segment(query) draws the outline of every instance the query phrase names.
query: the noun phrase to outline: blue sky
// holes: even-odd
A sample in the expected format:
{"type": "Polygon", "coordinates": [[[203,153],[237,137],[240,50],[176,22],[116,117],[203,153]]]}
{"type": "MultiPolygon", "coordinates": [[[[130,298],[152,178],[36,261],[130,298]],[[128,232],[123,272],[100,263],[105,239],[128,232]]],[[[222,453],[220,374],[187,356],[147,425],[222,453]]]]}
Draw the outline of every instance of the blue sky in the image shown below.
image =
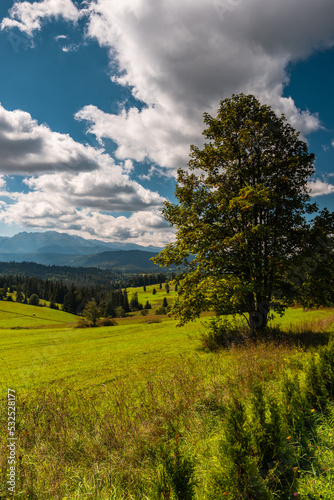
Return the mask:
{"type": "Polygon", "coordinates": [[[198,0],[121,0],[91,0],[76,2],[69,0],[13,1],[2,0],[0,7],[0,57],[2,76],[0,80],[0,235],[11,235],[22,230],[35,231],[56,230],[91,238],[160,246],[173,239],[173,232],[161,217],[160,208],[165,199],[174,199],[175,173],[177,166],[187,166],[190,144],[202,144],[203,112],[216,113],[220,100],[238,92],[252,93],[279,113],[283,112],[294,127],[300,130],[316,158],[316,173],[310,184],[313,198],[320,206],[334,210],[334,132],[333,95],[334,81],[334,5],[332,0],[198,0]]]}

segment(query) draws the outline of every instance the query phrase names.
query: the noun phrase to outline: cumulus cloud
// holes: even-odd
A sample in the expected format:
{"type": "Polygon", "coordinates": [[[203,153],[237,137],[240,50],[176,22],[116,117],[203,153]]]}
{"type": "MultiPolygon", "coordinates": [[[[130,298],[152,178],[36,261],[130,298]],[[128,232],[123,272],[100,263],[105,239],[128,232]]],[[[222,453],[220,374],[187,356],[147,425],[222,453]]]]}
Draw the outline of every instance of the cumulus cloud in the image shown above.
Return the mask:
{"type": "Polygon", "coordinates": [[[28,113],[21,110],[8,111],[0,104],[0,172],[10,174],[32,175],[39,172],[48,172],[57,170],[86,171],[96,169],[104,157],[102,150],[98,150],[90,146],[86,146],[75,141],[68,135],[54,132],[46,125],[41,125],[28,113]]]}
{"type": "MultiPolygon", "coordinates": [[[[17,28],[30,36],[42,27],[43,20],[62,18],[75,24],[80,18],[86,21],[85,34],[109,50],[111,79],[118,84],[130,88],[134,98],[142,102],[140,107],[125,107],[116,114],[110,114],[89,103],[76,114],[76,119],[86,123],[88,132],[95,135],[103,147],[103,139],[112,139],[117,145],[116,156],[122,163],[117,167],[104,152],[75,143],[70,137],[52,132],[44,125],[39,125],[26,113],[19,111],[14,115],[0,114],[0,164],[4,173],[19,173],[36,176],[26,181],[31,193],[20,193],[13,205],[7,206],[5,216],[27,225],[46,228],[58,225],[60,229],[111,238],[139,239],[153,243],[154,237],[161,243],[172,237],[172,230],[162,226],[163,221],[156,209],[163,199],[157,194],[145,189],[129,177],[135,174],[132,160],[152,162],[147,178],[157,173],[157,167],[167,167],[173,176],[176,167],[187,164],[190,144],[201,144],[203,125],[202,114],[206,111],[215,115],[221,99],[240,92],[255,94],[262,102],[271,105],[278,114],[284,113],[289,122],[305,136],[321,127],[320,118],[306,109],[298,109],[292,97],[282,97],[289,78],[287,71],[289,63],[305,58],[317,50],[334,46],[334,2],[330,0],[182,0],[176,2],[161,0],[123,0],[119,2],[107,0],[88,0],[80,5],[72,0],[43,0],[39,2],[15,2],[7,18],[2,21],[2,29],[17,28]],[[115,217],[106,212],[121,210],[138,211],[129,217],[115,217]]],[[[313,197],[333,192],[334,186],[316,179],[308,184],[313,197]]]]}
{"type": "MultiPolygon", "coordinates": [[[[113,241],[121,241],[125,239],[131,242],[145,245],[149,244],[163,246],[174,238],[174,232],[164,220],[159,210],[164,200],[159,194],[143,188],[139,183],[130,180],[119,165],[106,165],[95,171],[73,174],[68,172],[45,174],[35,177],[26,178],[24,182],[31,189],[26,193],[8,193],[13,202],[3,203],[0,209],[0,219],[7,223],[14,223],[20,226],[43,229],[56,228],[60,230],[90,238],[95,237],[113,241]],[[129,212],[129,216],[116,216],[115,212],[129,212]]],[[[0,180],[2,186],[4,182],[0,180]]]]}
{"type": "Polygon", "coordinates": [[[76,22],[82,14],[77,8],[71,0],[42,0],[44,1],[31,3],[26,1],[22,2],[15,2],[9,13],[10,17],[2,20],[1,27],[2,29],[15,27],[30,36],[36,30],[41,30],[41,24],[43,19],[57,19],[61,17],[67,21],[76,22]]]}
{"type": "Polygon", "coordinates": [[[331,184],[326,182],[319,179],[315,180],[308,183],[308,187],[310,191],[310,195],[313,197],[330,194],[334,192],[334,185],[331,184]]]}
{"type": "Polygon", "coordinates": [[[55,206],[58,202],[58,198],[61,197],[63,206],[87,207],[105,211],[110,211],[114,212],[125,211],[131,212],[144,210],[162,206],[164,199],[157,193],[144,188],[137,182],[132,180],[124,173],[121,165],[117,165],[111,162],[111,164],[102,167],[92,172],[83,172],[75,174],[70,174],[66,172],[60,173],[42,175],[24,180],[30,189],[34,191],[38,194],[44,193],[51,202],[55,196],[55,206]]]}
{"type": "Polygon", "coordinates": [[[117,163],[101,149],[97,149],[75,142],[70,136],[54,132],[45,125],[40,125],[27,113],[20,110],[8,111],[0,105],[0,174],[0,195],[8,200],[0,202],[0,218],[7,223],[15,223],[24,227],[51,228],[73,231],[84,236],[90,235],[116,239],[126,234],[134,241],[158,243],[163,245],[171,233],[167,230],[158,211],[165,199],[157,193],[145,188],[130,177],[134,168],[131,160],[117,163]],[[10,175],[24,175],[23,183],[29,188],[29,192],[6,192],[6,176],[10,175]],[[128,213],[130,217],[116,217],[115,212],[128,213]],[[142,215],[140,219],[131,212],[137,212],[142,215]],[[144,226],[145,219],[147,223],[146,230],[144,226]],[[157,234],[153,235],[157,227],[157,234]]]}
{"type": "Polygon", "coordinates": [[[70,234],[76,234],[86,238],[98,238],[110,241],[126,241],[144,245],[163,246],[174,239],[174,230],[169,227],[163,219],[161,213],[156,210],[132,213],[129,217],[121,216],[117,217],[100,211],[87,208],[80,209],[65,203],[63,198],[58,192],[50,200],[49,193],[31,192],[26,194],[21,194],[15,204],[0,207],[0,220],[7,222],[12,222],[25,227],[44,229],[52,229],[57,228],[58,231],[65,231],[70,234]]]}
{"type": "Polygon", "coordinates": [[[209,2],[202,0],[182,0],[178,2],[167,2],[163,0],[123,0],[117,3],[106,0],[88,0],[81,11],[69,0],[45,0],[37,3],[15,3],[9,17],[3,21],[2,27],[15,26],[29,34],[41,27],[41,19],[60,16],[73,21],[84,15],[87,23],[86,30],[87,35],[109,50],[113,81],[131,88],[134,97],[142,101],[144,105],[141,111],[134,107],[115,114],[105,113],[93,105],[86,105],[75,117],[80,120],[86,120],[90,131],[100,140],[111,138],[118,145],[116,156],[121,159],[148,160],[157,165],[173,168],[187,163],[190,143],[200,143],[203,126],[202,115],[204,111],[215,114],[221,99],[240,92],[255,94],[262,101],[271,105],[279,113],[284,113],[293,126],[305,135],[321,127],[319,117],[305,110],[299,110],[291,98],[282,97],[285,84],[288,80],[287,65],[291,62],[309,56],[314,50],[334,45],[334,5],[332,0],[215,0],[209,2]]]}
{"type": "Polygon", "coordinates": [[[320,4],[302,0],[236,0],[207,2],[197,0],[168,3],[158,0],[154,2],[125,0],[120,3],[97,0],[89,4],[88,36],[97,39],[101,45],[109,48],[111,60],[117,62],[119,71],[113,78],[117,83],[131,87],[135,97],[145,103],[146,107],[140,111],[135,108],[115,114],[107,114],[93,106],[86,106],[77,115],[78,119],[87,120],[90,132],[100,139],[111,138],[118,144],[117,154],[119,158],[149,159],[159,165],[173,168],[188,161],[189,144],[200,142],[202,127],[202,113],[206,111],[215,114],[221,99],[237,92],[253,93],[263,101],[270,104],[279,113],[284,113],[293,126],[305,135],[320,128],[319,116],[297,108],[292,98],[281,97],[288,77],[286,70],[288,63],[307,56],[316,48],[332,45],[334,34],[334,6],[331,0],[321,0],[320,4]]]}
{"type": "Polygon", "coordinates": [[[98,140],[102,143],[103,138],[109,138],[116,142],[118,147],[115,153],[120,160],[130,158],[139,162],[147,160],[164,167],[175,167],[184,162],[189,153],[189,145],[197,141],[200,134],[200,127],[189,122],[182,116],[174,115],[169,112],[158,107],[151,107],[140,111],[136,108],[131,108],[128,112],[124,110],[118,115],[114,115],[103,112],[95,106],[89,105],[80,110],[75,116],[77,120],[86,120],[89,124],[88,132],[95,135],[98,140]]]}

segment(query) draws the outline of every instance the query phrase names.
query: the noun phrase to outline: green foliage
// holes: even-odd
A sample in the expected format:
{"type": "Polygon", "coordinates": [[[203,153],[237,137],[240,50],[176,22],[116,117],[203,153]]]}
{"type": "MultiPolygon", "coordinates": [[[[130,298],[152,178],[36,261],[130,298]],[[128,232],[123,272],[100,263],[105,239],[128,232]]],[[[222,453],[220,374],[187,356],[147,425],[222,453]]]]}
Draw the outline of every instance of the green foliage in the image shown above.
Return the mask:
{"type": "Polygon", "coordinates": [[[277,398],[269,395],[265,395],[263,386],[260,384],[255,385],[251,396],[252,416],[253,425],[256,430],[257,437],[255,442],[256,452],[259,458],[258,465],[259,469],[267,473],[274,465],[276,461],[280,459],[281,454],[284,442],[283,433],[282,418],[277,398]]]}
{"type": "Polygon", "coordinates": [[[205,323],[206,327],[206,332],[201,335],[202,346],[212,351],[216,351],[224,347],[230,347],[236,344],[242,343],[246,338],[248,329],[239,322],[233,321],[225,317],[217,317],[215,316],[205,323]]]}
{"type": "Polygon", "coordinates": [[[83,315],[88,326],[92,326],[93,327],[97,326],[97,321],[99,318],[101,314],[99,307],[98,307],[96,302],[93,298],[84,308],[83,313],[83,315]]]}
{"type": "Polygon", "coordinates": [[[302,282],[297,294],[297,299],[299,303],[308,308],[321,306],[328,307],[334,304],[334,241],[333,237],[334,219],[334,213],[329,213],[328,209],[323,209],[314,219],[309,236],[308,243],[305,247],[304,256],[299,266],[294,269],[292,280],[302,282]]]}
{"type": "Polygon", "coordinates": [[[323,394],[325,391],[330,399],[334,399],[334,366],[333,362],[334,356],[334,337],[331,337],[327,347],[320,350],[319,353],[319,361],[321,381],[322,386],[321,391],[323,394]]]}
{"type": "Polygon", "coordinates": [[[156,309],[155,312],[156,315],[163,315],[167,314],[167,311],[165,307],[161,306],[161,307],[156,309]]]}
{"type": "Polygon", "coordinates": [[[138,302],[138,292],[135,292],[132,296],[129,305],[129,309],[132,311],[142,310],[143,308],[142,304],[138,302]]]}
{"type": "Polygon", "coordinates": [[[188,457],[182,456],[179,443],[177,435],[172,446],[170,445],[163,445],[160,450],[163,466],[158,477],[158,480],[155,487],[159,499],[164,499],[168,500],[174,498],[177,500],[193,500],[195,497],[195,486],[197,482],[195,478],[195,468],[194,461],[188,457]]]}
{"type": "Polygon", "coordinates": [[[327,405],[328,399],[328,395],[324,378],[324,375],[327,379],[331,376],[334,365],[334,362],[327,364],[328,356],[324,357],[320,359],[313,354],[309,362],[306,373],[306,396],[309,403],[314,408],[321,411],[327,405]],[[329,370],[329,374],[327,374],[327,370],[329,370]]]}
{"type": "Polygon", "coordinates": [[[123,307],[121,306],[117,306],[115,310],[116,317],[125,317],[126,315],[126,314],[123,307]]]}
{"type": "Polygon", "coordinates": [[[191,158],[188,169],[179,169],[176,191],[177,204],[166,202],[163,211],[165,219],[177,229],[176,242],[169,244],[153,261],[167,267],[173,263],[179,266],[181,272],[177,279],[179,299],[173,309],[181,324],[198,317],[201,311],[211,309],[218,314],[248,314],[251,330],[255,334],[266,327],[270,309],[282,313],[295,290],[293,286],[287,285],[287,277],[301,250],[300,242],[304,241],[309,231],[304,214],[315,212],[316,206],[310,204],[307,183],[309,177],[313,172],[314,155],[308,153],[306,144],[298,139],[298,134],[286,121],[284,117],[278,118],[269,106],[261,105],[254,97],[241,94],[222,101],[216,119],[204,113],[204,120],[207,126],[204,135],[208,141],[201,150],[191,145],[191,158]]]}
{"type": "Polygon", "coordinates": [[[34,306],[38,306],[39,304],[39,298],[37,294],[34,294],[30,296],[29,300],[29,304],[34,306]]]}
{"type": "MultiPolygon", "coordinates": [[[[314,329],[312,348],[298,347],[298,337],[293,346],[271,342],[250,342],[216,354],[198,349],[199,321],[175,330],[175,320],[162,318],[157,325],[144,323],[140,316],[122,319],[117,326],[80,331],[67,326],[66,322],[77,318],[61,311],[2,302],[0,349],[15,345],[15,357],[4,356],[0,368],[3,397],[10,386],[17,390],[17,427],[20,438],[20,459],[17,464],[17,490],[22,498],[41,498],[48,500],[59,498],[114,500],[146,499],[153,500],[187,498],[195,500],[293,499],[297,491],[300,498],[318,498],[321,493],[326,500],[332,499],[332,472],[334,464],[333,435],[334,418],[324,403],[320,412],[313,405],[321,377],[329,396],[334,366],[333,343],[316,350],[318,334],[314,329]],[[34,320],[40,326],[48,321],[52,328],[24,329],[17,330],[5,328],[6,322],[16,320],[21,311],[21,324],[30,327],[34,320]],[[320,377],[314,377],[312,353],[320,377]],[[41,317],[31,317],[35,310],[41,317]]],[[[2,397],[0,403],[0,477],[5,477],[7,470],[7,417],[6,398],[2,397]]],[[[330,317],[331,311],[304,312],[294,309],[287,311],[286,325],[301,319],[330,317]]],[[[0,485],[0,496],[6,498],[6,484],[4,480],[0,485]]]]}
{"type": "Polygon", "coordinates": [[[224,422],[224,438],[221,444],[219,457],[225,464],[226,470],[222,473],[217,473],[213,475],[210,495],[210,499],[221,498],[223,495],[230,499],[258,498],[262,500],[273,499],[273,496],[267,487],[258,469],[257,460],[252,449],[252,435],[249,429],[244,405],[235,395],[228,407],[224,422]]]}
{"type": "Polygon", "coordinates": [[[114,319],[108,318],[104,317],[106,318],[101,318],[97,320],[96,325],[96,326],[101,327],[112,326],[116,326],[117,324],[117,323],[114,319]]]}
{"type": "MultiPolygon", "coordinates": [[[[22,292],[22,290],[20,284],[18,284],[16,290],[16,302],[21,303],[23,302],[25,297],[24,296],[22,292]]],[[[35,305],[37,304],[32,304],[35,305]]]]}

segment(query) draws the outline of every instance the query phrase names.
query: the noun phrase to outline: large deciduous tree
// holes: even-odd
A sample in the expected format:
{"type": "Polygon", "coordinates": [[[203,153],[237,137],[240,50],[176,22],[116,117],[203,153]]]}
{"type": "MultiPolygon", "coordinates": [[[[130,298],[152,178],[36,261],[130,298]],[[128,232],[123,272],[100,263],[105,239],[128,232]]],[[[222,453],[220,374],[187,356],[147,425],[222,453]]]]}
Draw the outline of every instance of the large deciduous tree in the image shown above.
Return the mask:
{"type": "Polygon", "coordinates": [[[245,315],[254,334],[266,327],[270,311],[283,312],[290,297],[289,272],[303,250],[309,231],[305,215],[316,211],[316,205],[310,203],[307,181],[314,172],[314,155],[308,153],[307,146],[283,116],[279,118],[269,106],[263,105],[253,96],[241,94],[222,101],[216,118],[204,113],[204,121],[207,126],[203,133],[207,140],[202,149],[192,145],[188,169],[179,168],[176,191],[177,204],[166,202],[163,211],[165,219],[176,228],[176,241],[168,245],[154,260],[158,264],[168,266],[174,263],[180,267],[178,295],[174,308],[174,312],[182,324],[199,316],[201,311],[212,309],[219,315],[231,313],[245,315]]]}

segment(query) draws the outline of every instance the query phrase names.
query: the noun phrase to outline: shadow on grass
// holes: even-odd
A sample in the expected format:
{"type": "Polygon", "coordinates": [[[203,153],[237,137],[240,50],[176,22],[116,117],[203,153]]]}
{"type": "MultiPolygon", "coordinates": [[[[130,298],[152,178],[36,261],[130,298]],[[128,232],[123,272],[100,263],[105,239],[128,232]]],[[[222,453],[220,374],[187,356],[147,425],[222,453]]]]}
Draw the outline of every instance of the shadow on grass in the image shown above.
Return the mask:
{"type": "Polygon", "coordinates": [[[306,348],[313,348],[327,345],[329,341],[331,334],[330,332],[326,331],[308,328],[307,327],[303,330],[298,331],[296,328],[291,328],[285,332],[278,327],[269,327],[265,333],[257,340],[263,342],[272,342],[276,344],[284,344],[293,347],[293,346],[306,348]]]}
{"type": "Polygon", "coordinates": [[[306,323],[300,323],[285,329],[278,325],[271,325],[266,327],[261,334],[254,337],[251,335],[249,330],[245,325],[241,325],[236,322],[230,321],[225,318],[213,318],[207,324],[207,331],[201,335],[201,348],[212,352],[241,345],[245,345],[261,343],[272,343],[276,345],[285,345],[289,347],[301,347],[305,349],[318,347],[327,345],[332,333],[328,331],[330,326],[334,321],[334,316],[306,323]]]}

